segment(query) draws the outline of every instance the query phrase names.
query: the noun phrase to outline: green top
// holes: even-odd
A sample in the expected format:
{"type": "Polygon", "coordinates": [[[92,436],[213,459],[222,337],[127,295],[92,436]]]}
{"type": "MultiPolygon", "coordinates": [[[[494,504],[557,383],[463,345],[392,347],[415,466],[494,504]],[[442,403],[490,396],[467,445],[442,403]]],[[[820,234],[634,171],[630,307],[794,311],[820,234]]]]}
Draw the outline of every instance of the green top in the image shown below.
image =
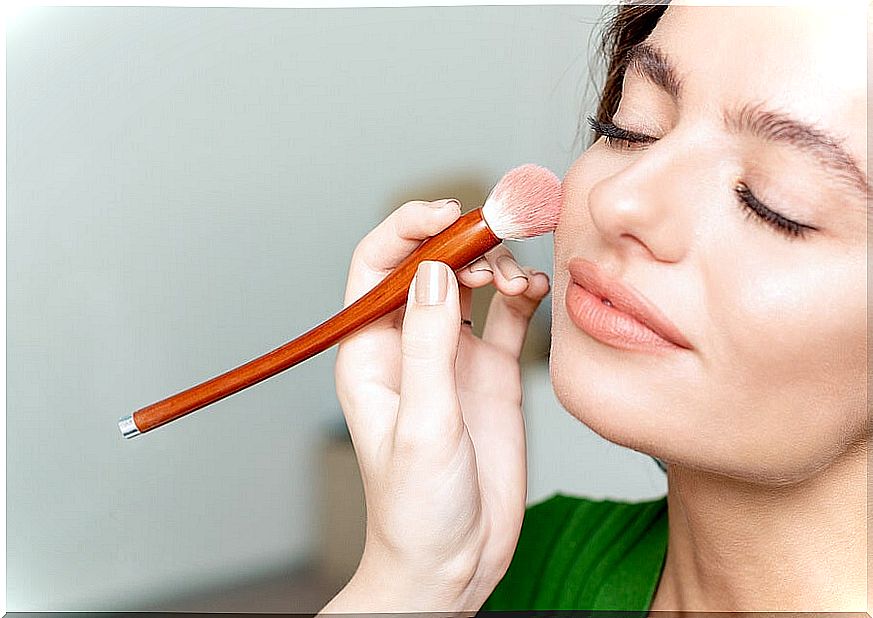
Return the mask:
{"type": "Polygon", "coordinates": [[[667,497],[653,501],[636,503],[591,500],[557,493],[547,499],[526,508],[518,543],[508,570],[481,609],[486,611],[507,610],[646,610],[650,608],[661,573],[667,546],[667,497]]]}

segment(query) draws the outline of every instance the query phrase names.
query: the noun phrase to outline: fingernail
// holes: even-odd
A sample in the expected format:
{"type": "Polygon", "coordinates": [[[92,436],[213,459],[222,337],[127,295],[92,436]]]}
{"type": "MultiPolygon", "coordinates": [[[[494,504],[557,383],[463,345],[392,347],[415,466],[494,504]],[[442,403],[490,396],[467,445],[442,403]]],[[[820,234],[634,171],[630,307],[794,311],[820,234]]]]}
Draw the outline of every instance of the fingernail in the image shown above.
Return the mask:
{"type": "Polygon", "coordinates": [[[480,258],[474,262],[469,266],[469,271],[472,273],[481,272],[486,271],[484,272],[494,273],[488,262],[484,258],[480,258]]]}
{"type": "Polygon", "coordinates": [[[499,257],[496,261],[497,268],[504,277],[508,280],[519,278],[529,279],[528,277],[513,259],[505,255],[499,257]]]}
{"type": "Polygon", "coordinates": [[[439,209],[447,207],[453,205],[456,207],[460,207],[460,202],[455,199],[443,199],[434,201],[428,203],[430,207],[435,209],[439,209]]]}
{"type": "Polygon", "coordinates": [[[530,270],[530,278],[532,279],[539,275],[543,276],[550,287],[550,283],[551,284],[549,276],[546,272],[534,269],[530,270]]]}
{"type": "Polygon", "coordinates": [[[446,268],[442,263],[434,261],[423,261],[418,266],[415,279],[415,299],[417,304],[424,305],[438,305],[444,303],[447,295],[447,275],[446,268]]]}

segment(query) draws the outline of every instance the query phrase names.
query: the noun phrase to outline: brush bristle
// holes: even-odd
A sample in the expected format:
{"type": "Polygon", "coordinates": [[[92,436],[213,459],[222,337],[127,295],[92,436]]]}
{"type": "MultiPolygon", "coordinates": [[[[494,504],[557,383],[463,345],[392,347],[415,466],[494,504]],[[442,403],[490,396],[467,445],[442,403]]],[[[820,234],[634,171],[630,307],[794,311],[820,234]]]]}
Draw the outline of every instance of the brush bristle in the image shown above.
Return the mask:
{"type": "Polygon", "coordinates": [[[513,169],[504,175],[491,192],[483,208],[483,217],[494,234],[502,239],[520,239],[533,237],[554,231],[558,222],[562,201],[562,188],[560,180],[548,169],[532,164],[526,164],[513,169]]]}

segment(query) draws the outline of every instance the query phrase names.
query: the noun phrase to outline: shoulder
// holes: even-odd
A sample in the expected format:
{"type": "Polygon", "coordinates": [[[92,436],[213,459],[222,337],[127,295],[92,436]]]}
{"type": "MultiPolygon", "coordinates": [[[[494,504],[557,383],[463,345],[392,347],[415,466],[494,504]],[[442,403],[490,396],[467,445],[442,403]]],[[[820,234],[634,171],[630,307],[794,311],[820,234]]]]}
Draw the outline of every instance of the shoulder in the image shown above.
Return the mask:
{"type": "Polygon", "coordinates": [[[666,548],[666,498],[643,502],[596,500],[557,493],[550,497],[527,507],[513,559],[504,577],[483,606],[482,610],[557,609],[644,609],[654,591],[666,548]]]}

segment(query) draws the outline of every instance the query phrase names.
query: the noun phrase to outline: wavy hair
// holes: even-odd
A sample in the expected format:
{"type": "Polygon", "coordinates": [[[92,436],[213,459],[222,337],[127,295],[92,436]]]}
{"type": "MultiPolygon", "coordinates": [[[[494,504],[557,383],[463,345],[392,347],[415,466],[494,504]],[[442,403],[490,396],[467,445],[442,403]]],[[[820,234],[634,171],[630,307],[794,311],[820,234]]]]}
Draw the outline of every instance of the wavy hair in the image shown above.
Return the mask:
{"type": "MultiPolygon", "coordinates": [[[[622,86],[628,59],[628,53],[632,48],[646,39],[656,25],[668,6],[669,0],[651,2],[631,2],[618,5],[611,15],[607,15],[598,33],[597,52],[593,64],[606,62],[605,80],[599,94],[595,118],[602,122],[609,122],[617,109],[621,98],[622,86]]],[[[577,137],[587,125],[583,114],[578,127],[577,137]]],[[[589,137],[588,147],[597,139],[593,132],[589,137]]]]}

